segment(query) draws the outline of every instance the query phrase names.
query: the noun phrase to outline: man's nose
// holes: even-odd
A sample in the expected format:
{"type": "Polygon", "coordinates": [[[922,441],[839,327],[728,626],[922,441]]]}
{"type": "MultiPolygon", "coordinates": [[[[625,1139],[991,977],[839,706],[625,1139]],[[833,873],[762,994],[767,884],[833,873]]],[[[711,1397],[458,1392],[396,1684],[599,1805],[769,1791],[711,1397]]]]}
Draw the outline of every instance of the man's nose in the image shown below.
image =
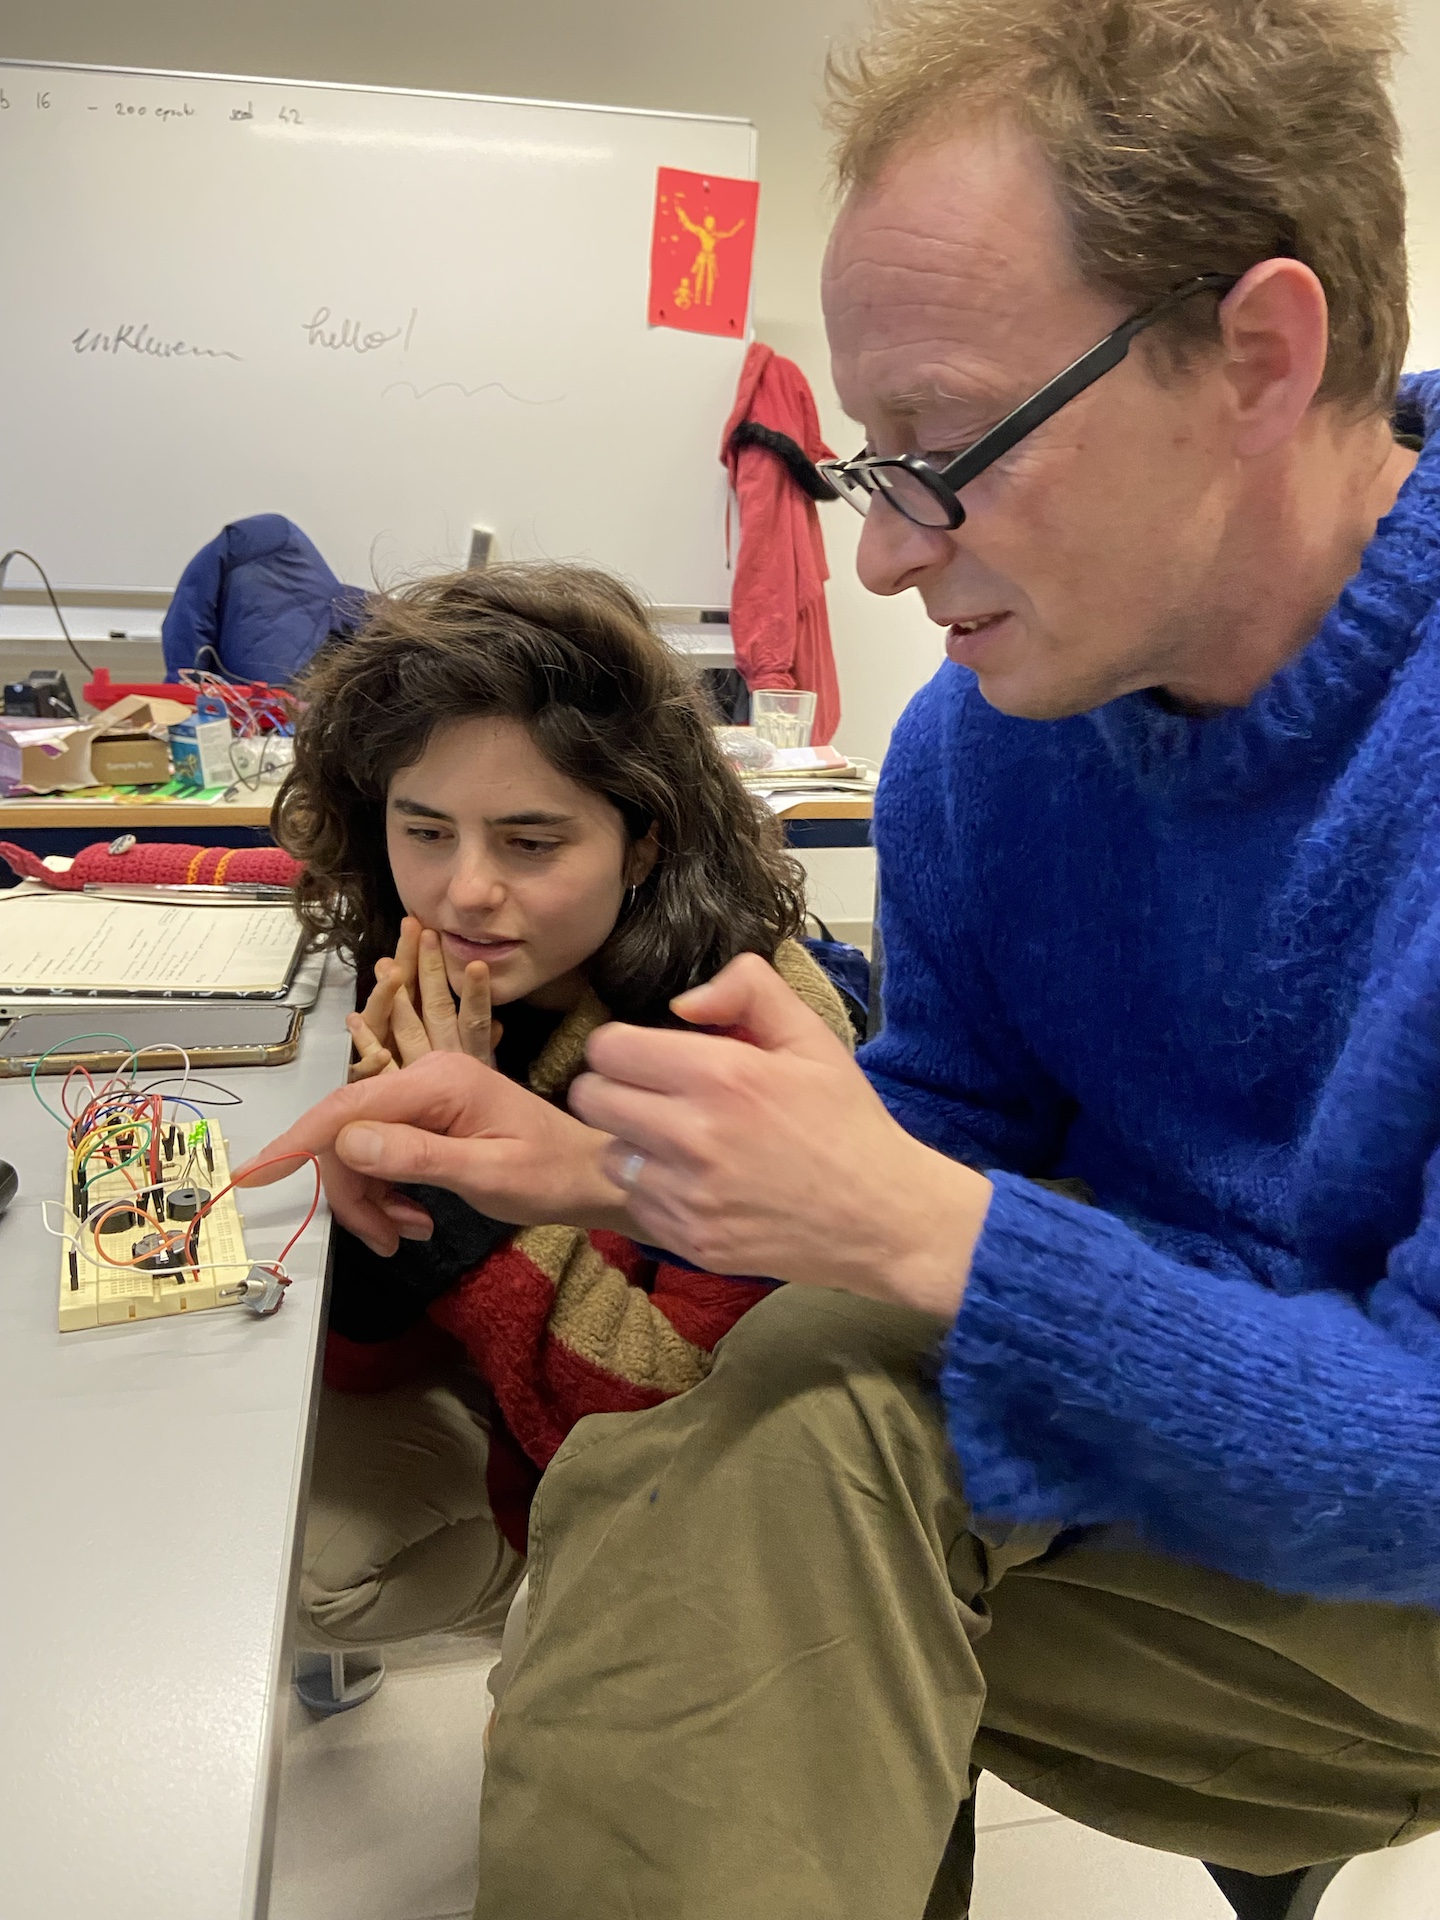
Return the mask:
{"type": "Polygon", "coordinates": [[[894,596],[919,583],[927,573],[947,564],[953,555],[955,537],[948,529],[919,527],[882,499],[873,500],[863,523],[856,559],[857,574],[865,588],[878,595],[894,596]]]}

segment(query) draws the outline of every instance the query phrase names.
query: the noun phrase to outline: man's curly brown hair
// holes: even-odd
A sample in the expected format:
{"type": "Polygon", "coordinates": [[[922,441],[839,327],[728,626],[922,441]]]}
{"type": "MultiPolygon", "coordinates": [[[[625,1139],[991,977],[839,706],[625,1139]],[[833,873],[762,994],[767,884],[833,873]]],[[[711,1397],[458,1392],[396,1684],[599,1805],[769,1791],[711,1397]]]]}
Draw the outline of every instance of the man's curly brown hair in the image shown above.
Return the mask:
{"type": "Polygon", "coordinates": [[[716,742],[703,699],[683,662],[661,641],[640,601],[612,576],[575,565],[516,564],[431,578],[371,601],[362,630],[323,649],[304,678],[294,766],[276,797],[274,837],[305,866],[296,888],[299,916],[319,942],[351,956],[363,976],[395,948],[402,911],[386,852],[385,808],[393,775],[418,761],[437,728],[474,717],[518,720],[558,771],[613,803],[634,842],[655,826],[660,852],[652,870],[587,968],[590,984],[613,1014],[638,1021],[662,1019],[672,996],[708,978],[742,950],[772,958],[780,944],[803,930],[803,876],[773,815],[746,792],[716,742]]]}

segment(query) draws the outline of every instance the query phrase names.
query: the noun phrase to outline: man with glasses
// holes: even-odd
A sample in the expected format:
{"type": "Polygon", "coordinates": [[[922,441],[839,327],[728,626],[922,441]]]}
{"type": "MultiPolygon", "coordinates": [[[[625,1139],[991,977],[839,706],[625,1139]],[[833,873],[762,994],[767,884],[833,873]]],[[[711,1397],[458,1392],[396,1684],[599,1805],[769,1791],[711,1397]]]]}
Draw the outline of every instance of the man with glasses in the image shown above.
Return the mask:
{"type": "Polygon", "coordinates": [[[1377,0],[899,0],[835,83],[844,202],[826,261],[825,304],[838,392],[869,444],[830,476],[865,516],[858,567],[874,592],[918,591],[950,657],[896,729],[876,819],[885,888],[886,1027],[855,1068],[759,962],[745,956],[676,1005],[698,1033],[602,1029],[566,1114],[448,1056],[333,1097],[279,1144],[328,1149],[335,1211],[383,1251],[425,1226],[388,1182],[435,1181],[508,1218],[609,1223],[706,1266],[791,1282],[739,1324],[698,1389],[646,1414],[583,1421],[545,1476],[534,1514],[528,1642],[497,1720],[482,1815],[480,1916],[668,1920],[954,1920],[969,1909],[972,1783],[981,1768],[1100,1829],[1204,1861],[1246,1920],[1307,1920],[1341,1862],[1440,1827],[1440,440],[1426,444],[1440,379],[1398,380],[1406,339],[1402,186],[1385,74],[1393,26],[1377,0]]]}
{"type": "Polygon", "coordinates": [[[1145,330],[1169,316],[1180,303],[1200,293],[1228,294],[1237,283],[1233,275],[1196,275],[1126,320],[987,432],[967,450],[939,463],[911,451],[882,457],[869,452],[851,460],[822,463],[820,470],[845,500],[864,516],[877,496],[916,526],[957,530],[966,520],[960,491],[1127,356],[1132,342],[1145,330]]]}

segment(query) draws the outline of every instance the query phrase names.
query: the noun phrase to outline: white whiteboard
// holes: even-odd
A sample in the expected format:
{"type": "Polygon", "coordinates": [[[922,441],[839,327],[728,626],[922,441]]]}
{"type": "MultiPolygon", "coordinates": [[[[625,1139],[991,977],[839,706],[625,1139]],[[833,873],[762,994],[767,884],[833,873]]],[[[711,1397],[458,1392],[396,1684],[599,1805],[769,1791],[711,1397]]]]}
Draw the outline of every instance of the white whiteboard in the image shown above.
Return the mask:
{"type": "Polygon", "coordinates": [[[660,604],[728,605],[720,442],[746,343],[649,327],[645,312],[656,167],[754,177],[754,128],[740,121],[332,85],[0,62],[0,355],[6,392],[0,474],[0,548],[29,548],[61,587],[171,588],[188,557],[230,520],[259,511],[283,512],[304,527],[342,578],[359,584],[466,561],[472,525],[495,529],[499,555],[589,558],[624,573],[660,604]]]}

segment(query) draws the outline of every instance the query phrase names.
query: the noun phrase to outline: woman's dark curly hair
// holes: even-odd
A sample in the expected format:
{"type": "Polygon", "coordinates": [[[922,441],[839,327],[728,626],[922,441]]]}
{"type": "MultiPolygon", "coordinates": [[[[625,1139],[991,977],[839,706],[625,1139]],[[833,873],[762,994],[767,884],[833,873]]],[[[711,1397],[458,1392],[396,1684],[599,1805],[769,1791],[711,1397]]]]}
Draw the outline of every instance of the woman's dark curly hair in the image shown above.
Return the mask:
{"type": "Polygon", "coordinates": [[[299,916],[318,941],[351,957],[363,975],[395,947],[403,910],[386,857],[385,808],[393,775],[418,761],[437,727],[475,717],[516,719],[559,772],[613,802],[634,842],[656,827],[659,858],[586,972],[607,1008],[622,1018],[655,1021],[674,995],[702,981],[743,950],[768,957],[803,928],[803,877],[772,814],[746,792],[716,743],[705,705],[686,668],[659,638],[640,602],[617,579],[573,564],[517,564],[435,577],[371,600],[363,629],[318,654],[299,689],[306,705],[297,730],[295,762],[277,797],[272,823],[277,840],[305,865],[296,887],[299,916]]]}

